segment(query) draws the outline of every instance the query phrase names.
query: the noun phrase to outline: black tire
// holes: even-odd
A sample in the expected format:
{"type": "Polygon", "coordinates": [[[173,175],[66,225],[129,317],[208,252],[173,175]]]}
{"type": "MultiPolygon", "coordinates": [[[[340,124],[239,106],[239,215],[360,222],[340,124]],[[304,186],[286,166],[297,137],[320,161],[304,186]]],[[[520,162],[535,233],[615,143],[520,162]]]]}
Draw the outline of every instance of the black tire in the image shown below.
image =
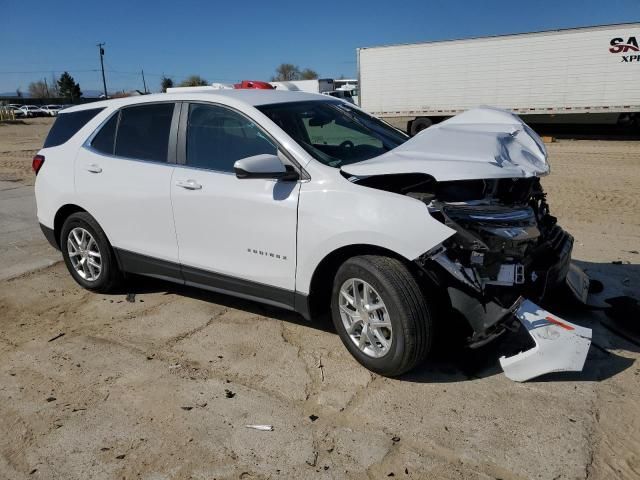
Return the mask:
{"type": "Polygon", "coordinates": [[[344,345],[359,363],[373,372],[390,377],[398,376],[410,370],[423,361],[431,348],[433,328],[430,308],[415,279],[404,264],[396,259],[382,256],[366,255],[351,258],[342,265],[335,276],[332,293],[331,307],[333,323],[344,345]],[[360,279],[369,284],[377,293],[386,306],[392,327],[391,345],[383,356],[375,358],[366,354],[357,346],[349,335],[341,317],[339,301],[341,296],[340,289],[345,282],[352,278],[360,279]]]}
{"type": "Polygon", "coordinates": [[[121,282],[123,277],[121,273],[113,250],[103,230],[94,218],[86,212],[78,212],[69,216],[65,221],[61,229],[60,244],[61,249],[65,263],[70,273],[76,282],[83,287],[89,290],[102,293],[107,293],[114,290],[121,282]],[[101,271],[95,280],[89,280],[82,277],[76,270],[70,258],[69,250],[67,242],[71,231],[78,227],[85,229],[94,239],[98,249],[100,256],[101,271]]]}
{"type": "Polygon", "coordinates": [[[414,136],[421,131],[431,126],[433,123],[431,119],[426,117],[418,117],[411,123],[410,134],[412,136],[414,136]]]}

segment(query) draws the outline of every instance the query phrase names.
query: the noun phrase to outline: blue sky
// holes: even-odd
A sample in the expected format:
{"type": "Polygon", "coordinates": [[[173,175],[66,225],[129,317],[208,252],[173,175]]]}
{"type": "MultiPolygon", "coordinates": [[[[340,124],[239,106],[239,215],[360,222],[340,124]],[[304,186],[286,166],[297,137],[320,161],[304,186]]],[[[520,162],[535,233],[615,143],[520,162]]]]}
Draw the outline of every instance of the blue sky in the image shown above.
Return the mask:
{"type": "MultiPolygon", "coordinates": [[[[228,1],[164,1],[109,0],[100,2],[68,0],[57,2],[38,0],[0,0],[0,92],[13,92],[18,86],[26,92],[29,82],[68,70],[85,90],[101,90],[97,42],[105,42],[108,90],[142,88],[139,70],[144,68],[149,88],[158,91],[160,75],[164,73],[178,81],[190,74],[200,74],[209,81],[231,82],[243,79],[269,79],[278,63],[287,62],[314,69],[324,77],[352,76],[356,74],[355,52],[357,47],[543,30],[602,24],[640,21],[640,0],[566,0],[546,1],[482,0],[470,1],[454,0],[392,1],[386,0],[304,1],[254,0],[228,1]]],[[[576,44],[576,56],[581,51],[576,44]]]]}

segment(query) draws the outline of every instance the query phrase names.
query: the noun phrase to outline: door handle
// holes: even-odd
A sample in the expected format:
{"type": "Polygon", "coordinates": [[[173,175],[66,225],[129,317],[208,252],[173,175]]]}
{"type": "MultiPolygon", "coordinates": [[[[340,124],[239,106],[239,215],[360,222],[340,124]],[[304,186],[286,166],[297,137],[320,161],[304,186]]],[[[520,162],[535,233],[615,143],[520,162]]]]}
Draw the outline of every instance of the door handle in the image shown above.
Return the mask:
{"type": "Polygon", "coordinates": [[[99,165],[95,164],[90,164],[85,167],[87,171],[94,173],[101,173],[102,171],[102,169],[99,165]]]}
{"type": "Polygon", "coordinates": [[[176,182],[176,186],[189,190],[198,190],[202,188],[202,185],[196,182],[195,180],[189,179],[190,180],[182,181],[180,180],[176,182]]]}

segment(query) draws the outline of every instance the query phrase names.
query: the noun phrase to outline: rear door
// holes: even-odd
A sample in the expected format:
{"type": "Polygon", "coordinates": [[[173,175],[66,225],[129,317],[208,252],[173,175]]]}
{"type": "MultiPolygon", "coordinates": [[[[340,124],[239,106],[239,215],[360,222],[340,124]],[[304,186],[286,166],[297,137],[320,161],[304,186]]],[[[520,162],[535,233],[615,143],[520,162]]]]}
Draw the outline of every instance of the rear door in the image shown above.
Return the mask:
{"type": "Polygon", "coordinates": [[[276,142],[245,115],[225,106],[210,104],[192,103],[183,107],[181,122],[179,165],[175,169],[171,186],[173,207],[183,274],[186,282],[207,286],[216,290],[229,291],[249,297],[264,299],[280,306],[292,306],[295,284],[297,207],[300,184],[295,181],[281,181],[270,179],[237,179],[232,167],[236,160],[260,154],[278,154],[276,142]]]}
{"type": "Polygon", "coordinates": [[[161,102],[126,107],[114,113],[97,131],[81,149],[75,163],[75,184],[80,203],[100,224],[112,244],[117,250],[126,270],[158,276],[179,276],[178,251],[170,197],[170,183],[175,164],[175,150],[179,109],[174,102],[161,102]]]}

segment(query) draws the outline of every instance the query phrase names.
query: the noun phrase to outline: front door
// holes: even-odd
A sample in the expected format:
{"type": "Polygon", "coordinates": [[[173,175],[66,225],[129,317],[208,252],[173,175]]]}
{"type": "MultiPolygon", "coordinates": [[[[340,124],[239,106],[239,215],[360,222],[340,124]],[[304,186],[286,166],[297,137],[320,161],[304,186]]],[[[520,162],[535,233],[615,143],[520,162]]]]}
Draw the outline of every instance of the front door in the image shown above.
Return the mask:
{"type": "Polygon", "coordinates": [[[231,292],[250,298],[258,298],[280,306],[292,306],[295,286],[296,254],[296,230],[299,183],[295,181],[280,181],[269,179],[237,179],[232,167],[236,160],[260,154],[277,154],[277,146],[256,124],[239,112],[220,105],[191,103],[183,114],[180,128],[186,128],[179,147],[183,150],[184,164],[176,166],[171,183],[173,208],[181,263],[185,280],[189,283],[209,287],[215,290],[231,292]]]}

